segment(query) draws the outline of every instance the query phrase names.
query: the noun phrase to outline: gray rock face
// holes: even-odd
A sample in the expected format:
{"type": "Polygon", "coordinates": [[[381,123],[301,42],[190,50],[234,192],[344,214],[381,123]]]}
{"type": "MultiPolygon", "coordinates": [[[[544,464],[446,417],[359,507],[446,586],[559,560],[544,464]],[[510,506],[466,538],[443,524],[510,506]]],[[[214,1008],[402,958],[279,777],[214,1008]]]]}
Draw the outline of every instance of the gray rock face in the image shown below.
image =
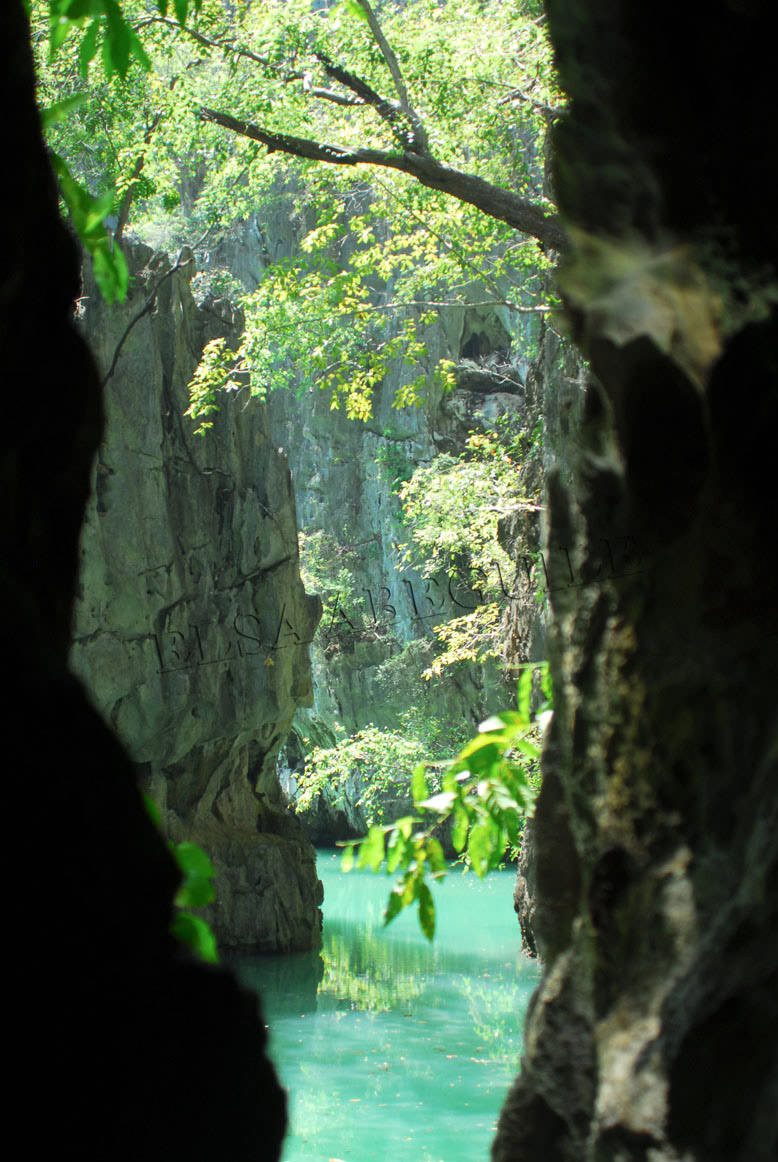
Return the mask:
{"type": "Polygon", "coordinates": [[[567,219],[581,230],[565,266],[586,273],[570,297],[573,324],[591,362],[589,382],[569,382],[558,398],[557,421],[569,455],[548,478],[548,566],[553,617],[548,643],[555,702],[534,826],[536,906],[532,925],[545,972],[528,1014],[521,1074],[508,1096],[491,1153],[495,1162],[772,1162],[778,1157],[778,724],[778,607],[776,600],[774,418],[778,413],[778,314],[761,307],[753,270],[768,270],[774,297],[778,239],[774,211],[743,200],[742,189],[775,181],[776,159],[761,145],[759,111],[772,96],[766,8],[722,5],[699,55],[697,23],[690,21],[668,42],[663,21],[678,9],[663,3],[648,8],[620,0],[549,0],[546,6],[569,111],[556,130],[558,202],[567,219]],[[718,143],[742,123],[737,178],[718,143]],[[735,111],[718,82],[725,61],[733,88],[748,95],[735,111]],[[640,268],[627,266],[633,254],[650,255],[640,268]]]}
{"type": "Polygon", "coordinates": [[[81,551],[81,583],[71,660],[97,705],[141,767],[148,790],[159,805],[170,838],[201,843],[216,864],[216,900],[209,915],[222,947],[279,951],[305,949],[318,943],[320,890],[311,847],[285,806],[274,767],[296,708],[311,701],[309,648],[320,614],[319,599],[306,595],[299,575],[294,495],[286,459],[270,441],[262,407],[234,393],[224,401],[210,433],[198,438],[184,415],[187,385],[205,342],[218,335],[234,335],[237,321],[226,303],[197,308],[188,289],[193,265],[172,272],[167,259],[139,246],[132,253],[135,287],[123,307],[108,308],[88,286],[82,325],[103,372],[111,366],[119,339],[157,286],[156,301],[127,335],[106,390],[107,433],[99,455],[81,551]]]}

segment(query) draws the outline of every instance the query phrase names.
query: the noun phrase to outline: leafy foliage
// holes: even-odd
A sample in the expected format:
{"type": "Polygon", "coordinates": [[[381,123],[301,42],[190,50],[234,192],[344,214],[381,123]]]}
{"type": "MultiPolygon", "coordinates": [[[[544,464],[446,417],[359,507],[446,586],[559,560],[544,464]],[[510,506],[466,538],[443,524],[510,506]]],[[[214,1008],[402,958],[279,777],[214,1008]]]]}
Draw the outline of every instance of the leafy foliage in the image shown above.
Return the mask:
{"type": "MultiPolygon", "coordinates": [[[[300,576],[307,590],[320,595],[323,605],[323,614],[320,625],[319,640],[326,655],[339,650],[368,635],[367,629],[358,612],[363,603],[362,587],[364,582],[360,575],[363,569],[363,557],[354,546],[343,542],[327,531],[319,529],[309,533],[302,531],[298,533],[300,556],[300,576]]],[[[375,626],[371,633],[375,637],[379,631],[375,626]]]]}
{"type": "Polygon", "coordinates": [[[83,191],[113,191],[120,234],[131,206],[135,232],[177,246],[255,213],[261,229],[275,217],[280,202],[297,204],[293,238],[286,251],[269,253],[260,284],[245,301],[247,329],[237,360],[223,350],[209,353],[208,375],[199,375],[192,398],[192,416],[206,419],[238,366],[248,371],[252,391],[261,394],[271,387],[318,385],[329,393],[332,405],[361,420],[370,413],[375,389],[398,358],[403,366],[394,405],[406,407],[451,385],[451,353],[427,349],[425,329],[438,310],[479,300],[512,307],[536,302],[537,271],[548,263],[536,243],[474,207],[422,186],[404,173],[355,166],[346,173],[281,155],[198,118],[203,106],[225,108],[235,118],[259,123],[290,141],[298,134],[331,143],[334,149],[404,149],[406,112],[389,115],[392,99],[360,99],[342,80],[355,77],[372,93],[396,91],[421,122],[436,160],[532,199],[543,210],[553,209],[543,193],[542,140],[558,99],[540,6],[529,0],[506,6],[496,0],[418,0],[412,5],[382,7],[380,38],[360,0],[312,10],[309,0],[268,0],[264,4],[195,0],[32,0],[33,30],[44,106],[79,99],[48,133],[51,144],[83,191]]]}
{"type": "MultiPolygon", "coordinates": [[[[133,6],[127,3],[124,7],[116,0],[26,0],[32,24],[33,44],[38,49],[41,101],[45,101],[46,89],[53,89],[58,98],[41,112],[43,127],[50,141],[55,126],[61,126],[68,116],[89,103],[94,115],[94,102],[88,100],[87,84],[93,71],[91,66],[99,55],[104,82],[126,82],[132,65],[143,72],[150,73],[153,65],[140,37],[126,14],[133,6]],[[58,70],[53,64],[68,39],[72,41],[69,57],[58,70]],[[64,86],[71,89],[80,82],[80,89],[61,96],[64,86]],[[76,50],[72,47],[73,33],[80,33],[76,50]],[[47,56],[49,69],[42,67],[47,56]]],[[[68,161],[52,148],[50,154],[63,202],[77,234],[92,257],[97,285],[108,302],[123,301],[127,293],[129,278],[126,262],[118,245],[114,243],[104,225],[105,219],[116,210],[127,185],[108,186],[97,198],[72,174],[68,161]]],[[[191,12],[198,13],[203,0],[172,0],[177,18],[182,25],[191,12]]],[[[167,16],[168,0],[156,0],[156,8],[162,17],[167,16]]],[[[61,132],[65,140],[69,136],[68,127],[61,132]]]]}
{"type": "Polygon", "coordinates": [[[425,745],[419,738],[394,731],[382,730],[370,724],[330,748],[315,747],[306,759],[304,771],[300,777],[296,804],[304,811],[326,786],[334,805],[342,803],[350,790],[359,795],[354,805],[360,808],[369,825],[382,821],[385,799],[402,792],[402,773],[414,765],[425,752],[425,745]]]}
{"type": "MultiPolygon", "coordinates": [[[[170,843],[169,846],[183,878],[174,899],[176,910],[171,926],[172,935],[205,962],[217,963],[219,959],[215,937],[212,930],[205,920],[185,909],[206,906],[214,900],[213,878],[215,871],[209,857],[198,845],[189,842],[170,843]]],[[[161,828],[159,809],[151,798],[144,794],[144,803],[149,814],[156,826],[161,828]]]]}
{"type": "Polygon", "coordinates": [[[444,648],[423,675],[428,679],[440,676],[445,667],[461,661],[482,662],[501,653],[501,602],[516,566],[498,542],[497,527],[501,517],[520,507],[537,508],[537,497],[525,495],[522,470],[525,457],[531,452],[530,437],[519,427],[504,421],[496,430],[471,433],[460,455],[440,454],[428,465],[418,468],[398,490],[410,539],[402,548],[406,562],[418,568],[426,578],[444,573],[470,591],[476,602],[475,608],[436,627],[434,633],[444,648]]]}
{"type": "Polygon", "coordinates": [[[389,896],[384,922],[388,924],[405,908],[416,903],[421,930],[432,941],[435,931],[435,907],[427,876],[434,881],[447,875],[447,866],[443,849],[434,832],[442,823],[450,822],[453,848],[464,855],[475,873],[481,877],[504,861],[506,853],[518,846],[523,817],[531,815],[538,788],[539,731],[551,709],[551,686],[546,662],[525,667],[518,684],[517,709],[500,713],[481,724],[478,735],[467,743],[443,773],[440,791],[431,795],[424,763],[415,766],[411,780],[411,792],[416,812],[388,825],[373,824],[364,840],[346,845],[343,858],[344,871],[356,866],[377,871],[385,864],[387,873],[403,872],[389,896]],[[533,676],[537,670],[544,700],[533,718],[530,712],[533,676]]]}

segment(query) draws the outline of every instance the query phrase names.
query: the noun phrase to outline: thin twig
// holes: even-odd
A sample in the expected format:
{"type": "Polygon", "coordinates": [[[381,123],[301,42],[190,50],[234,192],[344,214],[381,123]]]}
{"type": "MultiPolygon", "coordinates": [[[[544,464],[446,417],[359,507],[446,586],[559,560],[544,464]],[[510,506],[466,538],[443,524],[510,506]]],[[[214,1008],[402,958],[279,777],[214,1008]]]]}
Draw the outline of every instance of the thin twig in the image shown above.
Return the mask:
{"type": "Polygon", "coordinates": [[[235,56],[244,58],[256,64],[285,83],[301,81],[305,92],[312,97],[346,107],[354,107],[364,104],[359,98],[340,94],[332,90],[310,85],[309,72],[302,70],[282,69],[268,58],[260,55],[229,40],[209,37],[198,31],[165,17],[151,16],[134,24],[135,31],[147,25],[159,24],[169,28],[176,32],[187,34],[203,47],[220,49],[235,56]]]}
{"type": "Polygon", "coordinates": [[[179,253],[174,265],[162,275],[145,301],[143,306],[127,325],[114,351],[113,357],[109,368],[101,383],[101,390],[104,390],[114,373],[122,349],[129,335],[139,321],[153,309],[158,293],[164,282],[178,272],[195,261],[193,253],[188,259],[183,260],[184,248],[193,250],[201,244],[214,227],[210,227],[191,247],[182,248],[179,253]]]}

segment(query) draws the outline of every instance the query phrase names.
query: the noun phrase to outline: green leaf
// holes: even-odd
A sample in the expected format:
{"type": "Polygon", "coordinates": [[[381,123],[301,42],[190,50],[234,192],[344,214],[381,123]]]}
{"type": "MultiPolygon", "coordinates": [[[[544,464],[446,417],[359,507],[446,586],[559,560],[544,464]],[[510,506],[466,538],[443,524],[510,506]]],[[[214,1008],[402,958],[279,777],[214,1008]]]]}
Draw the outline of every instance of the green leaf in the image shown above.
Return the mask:
{"type": "Polygon", "coordinates": [[[432,871],[440,877],[447,872],[447,865],[443,849],[441,844],[434,836],[430,836],[426,842],[426,850],[427,860],[432,871]]]}
{"type": "Polygon", "coordinates": [[[382,827],[373,825],[369,830],[367,837],[361,841],[357,862],[357,866],[362,869],[369,867],[376,873],[379,869],[384,859],[385,832],[382,827]]]}
{"type": "Polygon", "coordinates": [[[79,69],[80,75],[85,79],[88,74],[88,66],[94,58],[97,52],[97,41],[100,28],[100,20],[96,17],[91,23],[83,36],[80,44],[78,53],[79,69]]]}
{"type": "Polygon", "coordinates": [[[514,740],[513,745],[518,749],[531,758],[538,758],[540,754],[540,750],[535,744],[524,738],[518,738],[514,740]]]}
{"type": "Polygon", "coordinates": [[[434,900],[427,884],[422,880],[418,880],[416,887],[416,896],[418,903],[418,916],[421,929],[428,940],[432,941],[435,935],[436,917],[434,900]]]}
{"type": "Polygon", "coordinates": [[[152,63],[143,46],[142,42],[135,31],[128,25],[127,29],[129,40],[129,49],[130,53],[138,62],[145,71],[152,71],[152,63]]]}
{"type": "Polygon", "coordinates": [[[403,899],[403,892],[402,885],[399,885],[392,890],[389,896],[384,914],[384,926],[386,926],[402,911],[405,906],[403,899]]]}
{"type": "Polygon", "coordinates": [[[146,792],[142,792],[142,799],[146,810],[150,818],[157,828],[161,829],[161,817],[159,807],[154,801],[146,792]]]}
{"type": "Polygon", "coordinates": [[[175,938],[188,947],[206,963],[218,963],[219,959],[215,937],[209,925],[199,917],[187,912],[178,912],[171,924],[171,931],[175,938]]]}
{"type": "Polygon", "coordinates": [[[504,745],[500,745],[493,740],[493,736],[482,735],[475,738],[463,748],[457,760],[466,763],[468,770],[474,773],[484,772],[501,758],[505,749],[504,745]]]}
{"type": "Polygon", "coordinates": [[[184,25],[186,21],[188,10],[188,0],[174,0],[174,9],[178,20],[181,25],[184,25]]]}
{"type": "Polygon", "coordinates": [[[122,15],[121,11],[115,0],[104,0],[107,23],[105,39],[103,46],[107,77],[115,70],[122,79],[126,77],[130,55],[130,30],[122,15]]]}
{"type": "Polygon", "coordinates": [[[51,60],[54,57],[61,46],[74,26],[72,22],[64,17],[57,20],[53,20],[50,28],[49,43],[49,56],[51,60]]]}
{"type": "Polygon", "coordinates": [[[89,234],[101,239],[106,233],[103,225],[104,219],[114,210],[115,200],[113,192],[108,192],[96,199],[92,199],[84,205],[84,219],[81,233],[84,240],[89,234]]]}
{"type": "Polygon", "coordinates": [[[92,254],[94,274],[99,290],[106,301],[111,304],[125,300],[129,283],[129,271],[123,254],[119,247],[113,245],[106,234],[103,239],[106,245],[92,247],[88,238],[85,241],[92,254]]]}
{"type": "Polygon", "coordinates": [[[469,823],[469,819],[465,808],[458,802],[454,807],[454,820],[451,833],[452,844],[456,852],[461,852],[464,848],[467,837],[469,823]]]}
{"type": "Polygon", "coordinates": [[[103,9],[103,0],[50,0],[50,8],[52,15],[56,12],[60,17],[65,16],[72,21],[78,21],[90,15],[99,15],[103,9]]]}
{"type": "Polygon", "coordinates": [[[519,678],[517,688],[517,707],[518,713],[522,721],[526,726],[530,726],[530,703],[535,666],[530,666],[523,670],[519,678]]]}
{"type": "Polygon", "coordinates": [[[489,869],[497,862],[502,854],[502,850],[496,851],[499,838],[499,830],[491,820],[487,819],[476,824],[471,828],[467,850],[473,869],[480,878],[484,877],[489,869]]]}
{"type": "Polygon", "coordinates": [[[349,843],[344,849],[341,861],[341,868],[344,873],[350,872],[354,866],[354,843],[349,843]]]}
{"type": "Polygon", "coordinates": [[[84,104],[87,99],[87,93],[78,93],[65,98],[51,106],[41,111],[41,124],[46,131],[67,117],[71,112],[84,104]]]}
{"type": "Polygon", "coordinates": [[[197,845],[187,842],[177,844],[171,845],[174,856],[184,877],[174,901],[177,907],[201,907],[210,903],[215,898],[212,880],[216,872],[207,854],[197,845]]]}
{"type": "Polygon", "coordinates": [[[387,845],[387,874],[393,874],[400,864],[404,862],[404,857],[408,849],[408,844],[406,839],[398,829],[394,828],[391,833],[387,845]]]}
{"type": "Polygon", "coordinates": [[[419,804],[421,800],[426,799],[429,793],[426,779],[424,765],[420,763],[414,767],[411,779],[411,793],[415,804],[419,804]]]}
{"type": "Polygon", "coordinates": [[[366,23],[369,23],[368,17],[365,10],[358,0],[343,0],[343,5],[348,13],[366,23]]]}
{"type": "Polygon", "coordinates": [[[179,867],[185,875],[189,875],[201,877],[213,877],[215,872],[212,862],[204,850],[196,844],[189,842],[182,842],[174,845],[174,853],[179,867]]]}
{"type": "Polygon", "coordinates": [[[102,223],[102,218],[113,204],[113,194],[106,194],[100,199],[94,199],[85,188],[74,180],[62,158],[51,150],[49,156],[59,183],[60,191],[75,229],[92,256],[96,281],[103,296],[109,303],[124,300],[129,284],[129,273],[125,259],[119,248],[113,244],[102,223]]]}

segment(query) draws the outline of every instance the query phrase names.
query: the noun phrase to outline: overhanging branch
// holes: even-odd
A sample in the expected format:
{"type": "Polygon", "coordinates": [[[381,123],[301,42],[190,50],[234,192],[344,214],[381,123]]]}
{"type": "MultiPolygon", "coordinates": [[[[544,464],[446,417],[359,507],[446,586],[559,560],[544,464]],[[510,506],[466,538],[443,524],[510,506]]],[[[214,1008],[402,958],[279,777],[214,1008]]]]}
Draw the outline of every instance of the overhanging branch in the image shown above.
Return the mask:
{"type": "Polygon", "coordinates": [[[546,248],[561,252],[567,248],[568,240],[559,218],[555,215],[547,216],[542,207],[479,177],[443,164],[429,155],[408,152],[400,153],[365,148],[350,150],[304,138],[267,131],[258,126],[202,106],[199,115],[201,120],[214,123],[237,134],[259,142],[271,152],[275,151],[310,160],[345,166],[372,165],[407,173],[428,188],[435,189],[474,206],[487,215],[537,239],[546,248]]]}

